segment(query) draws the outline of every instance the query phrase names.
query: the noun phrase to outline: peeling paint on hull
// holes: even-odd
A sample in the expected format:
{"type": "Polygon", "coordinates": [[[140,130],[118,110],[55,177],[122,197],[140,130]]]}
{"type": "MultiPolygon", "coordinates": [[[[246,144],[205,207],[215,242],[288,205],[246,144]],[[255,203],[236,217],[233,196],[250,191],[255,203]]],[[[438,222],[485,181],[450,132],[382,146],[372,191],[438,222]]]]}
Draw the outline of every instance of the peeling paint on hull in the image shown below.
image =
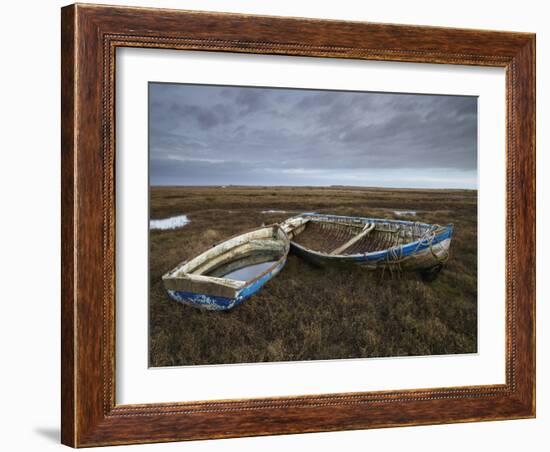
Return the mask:
{"type": "Polygon", "coordinates": [[[187,305],[208,310],[229,310],[239,305],[259,291],[267,282],[281,271],[285,262],[281,262],[272,269],[272,270],[256,280],[243,287],[238,293],[236,297],[223,297],[185,291],[168,290],[168,293],[172,299],[187,305]]]}

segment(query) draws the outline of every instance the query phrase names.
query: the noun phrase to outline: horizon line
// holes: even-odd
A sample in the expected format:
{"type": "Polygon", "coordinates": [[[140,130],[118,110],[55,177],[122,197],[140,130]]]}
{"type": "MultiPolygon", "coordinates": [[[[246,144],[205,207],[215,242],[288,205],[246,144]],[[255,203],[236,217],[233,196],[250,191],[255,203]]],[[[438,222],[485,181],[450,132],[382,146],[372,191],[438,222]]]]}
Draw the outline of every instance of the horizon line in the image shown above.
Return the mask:
{"type": "Polygon", "coordinates": [[[442,187],[419,187],[377,186],[343,185],[344,184],[322,185],[268,185],[246,184],[190,184],[186,185],[178,184],[149,184],[150,187],[173,187],[182,188],[186,187],[201,188],[205,188],[214,187],[218,188],[239,187],[262,188],[348,188],[371,189],[409,190],[461,190],[478,191],[478,187],[472,188],[442,187]]]}

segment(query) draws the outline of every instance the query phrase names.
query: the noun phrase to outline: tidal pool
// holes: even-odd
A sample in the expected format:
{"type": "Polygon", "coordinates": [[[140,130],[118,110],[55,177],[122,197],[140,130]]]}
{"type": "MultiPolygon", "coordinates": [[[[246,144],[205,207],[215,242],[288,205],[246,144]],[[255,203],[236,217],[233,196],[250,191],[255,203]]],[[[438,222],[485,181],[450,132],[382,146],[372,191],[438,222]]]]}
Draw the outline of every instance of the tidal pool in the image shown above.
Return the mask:
{"type": "Polygon", "coordinates": [[[186,215],[181,215],[177,216],[171,217],[163,219],[150,220],[150,230],[170,230],[179,228],[183,227],[189,223],[190,221],[186,215]]]}

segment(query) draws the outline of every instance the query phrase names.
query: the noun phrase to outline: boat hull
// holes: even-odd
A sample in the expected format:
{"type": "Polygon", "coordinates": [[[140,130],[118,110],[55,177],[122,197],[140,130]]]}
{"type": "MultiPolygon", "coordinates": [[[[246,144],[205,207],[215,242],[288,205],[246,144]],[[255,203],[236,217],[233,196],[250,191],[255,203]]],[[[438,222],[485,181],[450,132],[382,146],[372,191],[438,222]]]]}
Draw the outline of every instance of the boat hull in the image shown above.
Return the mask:
{"type": "Polygon", "coordinates": [[[219,311],[233,309],[258,292],[267,282],[281,271],[285,264],[290,248],[290,240],[284,231],[277,224],[260,228],[231,238],[210,248],[189,261],[184,262],[163,276],[164,285],[169,297],[180,303],[202,309],[219,311]],[[255,273],[249,272],[257,269],[255,273]]]}
{"type": "Polygon", "coordinates": [[[307,214],[287,220],[287,225],[292,223],[292,227],[282,225],[291,238],[291,252],[318,266],[356,264],[370,270],[387,269],[391,271],[398,270],[424,271],[442,265],[448,257],[453,231],[453,226],[438,227],[426,224],[396,220],[391,220],[357,217],[349,217],[330,215],[307,214]],[[316,250],[302,244],[296,240],[305,228],[308,221],[322,221],[335,224],[342,227],[349,225],[360,229],[363,225],[374,224],[388,226],[396,230],[411,230],[409,242],[401,243],[378,250],[366,252],[356,252],[349,254],[333,254],[329,252],[316,250]],[[413,228],[421,231],[422,236],[414,239],[413,228]]]}
{"type": "Polygon", "coordinates": [[[392,269],[399,267],[404,270],[425,270],[441,264],[445,258],[449,251],[451,240],[445,239],[432,247],[432,250],[428,249],[424,249],[405,255],[398,254],[398,258],[389,258],[387,252],[382,252],[378,253],[374,256],[363,255],[351,256],[332,256],[306,249],[292,242],[291,243],[291,252],[299,256],[305,260],[318,266],[335,265],[359,265],[369,270],[392,269]]]}

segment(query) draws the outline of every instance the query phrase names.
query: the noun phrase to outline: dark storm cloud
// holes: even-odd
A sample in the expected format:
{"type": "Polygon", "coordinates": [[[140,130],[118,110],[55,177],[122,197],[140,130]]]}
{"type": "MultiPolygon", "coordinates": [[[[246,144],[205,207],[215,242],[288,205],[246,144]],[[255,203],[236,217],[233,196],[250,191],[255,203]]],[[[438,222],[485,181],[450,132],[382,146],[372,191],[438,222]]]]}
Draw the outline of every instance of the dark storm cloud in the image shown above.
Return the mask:
{"type": "Polygon", "coordinates": [[[197,185],[250,184],[259,185],[369,185],[427,187],[464,187],[475,188],[477,156],[477,99],[473,97],[256,88],[168,84],[150,84],[149,134],[152,184],[197,185]]]}
{"type": "Polygon", "coordinates": [[[241,107],[239,113],[246,114],[256,112],[262,109],[266,105],[264,97],[262,91],[258,90],[250,89],[239,89],[235,91],[235,101],[237,105],[241,107]]]}

